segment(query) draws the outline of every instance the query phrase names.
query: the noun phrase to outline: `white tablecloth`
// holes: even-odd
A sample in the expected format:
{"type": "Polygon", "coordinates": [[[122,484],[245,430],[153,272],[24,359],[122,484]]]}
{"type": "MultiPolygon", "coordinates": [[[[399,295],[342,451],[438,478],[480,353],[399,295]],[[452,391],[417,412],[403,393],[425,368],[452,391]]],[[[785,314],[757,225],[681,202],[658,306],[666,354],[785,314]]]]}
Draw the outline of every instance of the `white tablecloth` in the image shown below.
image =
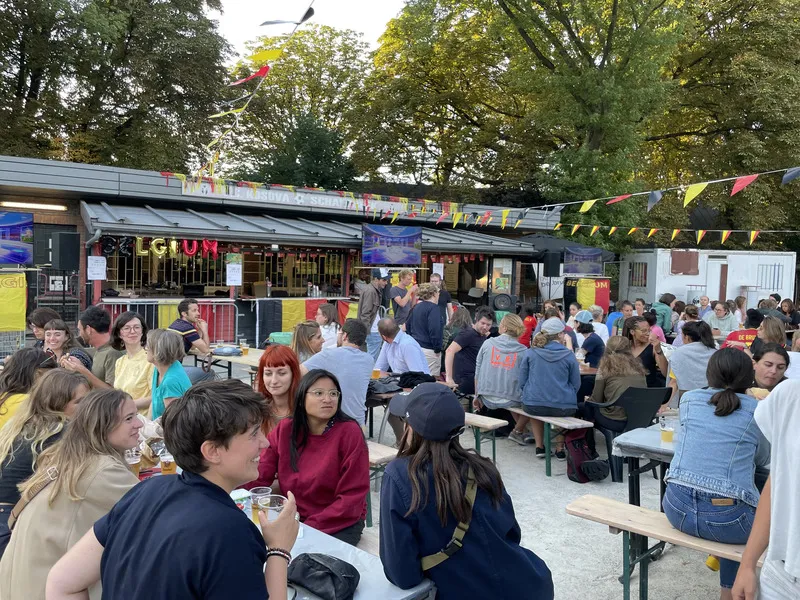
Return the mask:
{"type": "Polygon", "coordinates": [[[641,428],[623,433],[616,437],[613,442],[612,454],[616,456],[658,460],[667,463],[671,462],[674,455],[674,443],[661,441],[660,425],[654,425],[647,428],[641,428]]]}

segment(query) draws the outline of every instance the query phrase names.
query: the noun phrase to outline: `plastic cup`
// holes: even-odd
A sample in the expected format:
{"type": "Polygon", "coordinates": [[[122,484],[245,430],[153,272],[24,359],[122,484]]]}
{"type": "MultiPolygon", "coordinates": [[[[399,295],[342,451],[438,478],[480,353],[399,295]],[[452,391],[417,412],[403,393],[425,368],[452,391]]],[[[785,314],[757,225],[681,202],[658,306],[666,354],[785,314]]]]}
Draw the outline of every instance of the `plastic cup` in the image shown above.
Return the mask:
{"type": "Polygon", "coordinates": [[[371,376],[371,379],[375,380],[380,379],[380,375],[381,371],[378,369],[373,369],[371,376]]]}
{"type": "Polygon", "coordinates": [[[177,465],[172,455],[168,453],[165,453],[160,456],[161,470],[162,475],[171,475],[177,473],[177,465]]]}
{"type": "Polygon", "coordinates": [[[258,503],[260,510],[264,511],[267,517],[267,520],[274,520],[282,510],[288,500],[286,497],[279,495],[267,495],[259,499],[258,503]]]}
{"type": "Polygon", "coordinates": [[[138,477],[140,472],[141,459],[141,455],[135,452],[131,451],[127,451],[125,454],[126,461],[130,470],[131,470],[134,475],[138,477]]]}
{"type": "Polygon", "coordinates": [[[243,356],[244,356],[248,355],[249,351],[249,345],[248,343],[243,341],[241,344],[240,348],[243,356]]]}
{"type": "Polygon", "coordinates": [[[264,486],[265,487],[260,487],[252,488],[250,491],[252,502],[252,520],[257,524],[258,522],[259,502],[261,498],[269,497],[272,493],[272,488],[264,486]]]}
{"type": "Polygon", "coordinates": [[[669,418],[662,416],[660,420],[661,436],[661,441],[667,443],[672,443],[674,440],[674,433],[677,422],[675,419],[669,418]]]}

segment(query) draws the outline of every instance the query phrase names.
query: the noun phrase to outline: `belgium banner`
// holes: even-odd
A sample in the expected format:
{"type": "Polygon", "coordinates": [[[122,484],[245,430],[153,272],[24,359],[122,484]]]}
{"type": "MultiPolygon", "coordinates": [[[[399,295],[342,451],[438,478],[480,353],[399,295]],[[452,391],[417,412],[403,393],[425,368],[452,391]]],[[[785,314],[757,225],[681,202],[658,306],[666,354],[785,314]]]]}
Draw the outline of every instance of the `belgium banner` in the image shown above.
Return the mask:
{"type": "Polygon", "coordinates": [[[564,297],[565,311],[571,302],[578,302],[585,309],[594,304],[601,307],[608,314],[610,298],[609,294],[610,290],[610,279],[566,278],[564,285],[564,297]]]}
{"type": "Polygon", "coordinates": [[[0,332],[12,332],[25,331],[26,324],[27,286],[25,273],[0,274],[0,316],[0,332]]]}
{"type": "Polygon", "coordinates": [[[258,319],[258,331],[259,343],[266,339],[274,332],[291,332],[298,323],[309,320],[314,320],[318,307],[324,303],[328,303],[326,298],[318,299],[275,299],[261,300],[257,301],[258,319]]]}

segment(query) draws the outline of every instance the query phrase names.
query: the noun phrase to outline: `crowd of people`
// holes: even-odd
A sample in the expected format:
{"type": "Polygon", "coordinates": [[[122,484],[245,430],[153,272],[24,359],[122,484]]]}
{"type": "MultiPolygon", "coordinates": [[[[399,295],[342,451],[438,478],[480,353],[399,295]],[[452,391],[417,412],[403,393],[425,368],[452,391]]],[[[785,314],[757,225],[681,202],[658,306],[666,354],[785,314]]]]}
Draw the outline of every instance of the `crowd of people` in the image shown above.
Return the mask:
{"type": "MultiPolygon", "coordinates": [[[[341,321],[333,305],[321,304],[314,320],[296,324],[290,346],[268,344],[260,356],[252,387],[240,381],[200,381],[214,376],[182,364],[187,353],[206,357],[213,349],[197,300],[181,301],[176,320],[167,328],[149,330],[141,314],[126,311],[113,320],[102,307],[92,306],[79,315],[76,336],[54,311],[37,308],[28,318],[36,343],[11,355],[0,375],[0,598],[179,597],[190,588],[196,597],[286,597],[288,562],[300,522],[356,546],[365,527],[370,477],[365,431],[369,382],[376,377],[405,376],[418,382],[410,393],[395,394],[387,408],[399,455],[386,469],[381,490],[380,555],[387,579],[405,589],[432,578],[440,598],[489,597],[535,590],[537,598],[553,598],[552,576],[543,561],[520,544],[520,528],[496,465],[459,445],[466,417],[457,393],[471,397],[475,410],[509,419],[508,439],[546,456],[542,416],[578,416],[610,431],[624,431],[627,415],[616,403],[628,388],[673,388],[669,404],[679,410],[681,424],[668,477],[663,509],[672,525],[690,535],[748,546],[742,564],[720,561],[721,598],[751,599],[756,586],[755,564],[770,541],[761,583],[764,600],[783,597],[774,589],[798,592],[800,515],[795,499],[799,484],[789,464],[797,445],[786,424],[800,423],[791,403],[800,387],[790,367],[798,349],[788,339],[800,323],[793,302],[771,297],[748,309],[745,298],[686,305],[667,292],[649,307],[642,298],[618,303],[619,313],[607,315],[600,306],[562,305],[553,300],[499,317],[488,306],[469,311],[453,302],[438,275],[416,286],[413,272],[402,271],[394,287],[386,270],[374,268],[362,287],[357,316],[341,321]],[[140,446],[144,423],[159,422],[166,448],[183,473],[139,481],[125,462],[125,452],[140,446]],[[289,500],[276,520],[259,514],[260,529],[232,502],[231,491],[267,486],[289,500]],[[392,316],[384,310],[383,292],[388,286],[392,316]],[[235,534],[237,545],[223,544],[235,534]]],[[[567,459],[563,440],[556,437],[555,458],[567,459]]]]}

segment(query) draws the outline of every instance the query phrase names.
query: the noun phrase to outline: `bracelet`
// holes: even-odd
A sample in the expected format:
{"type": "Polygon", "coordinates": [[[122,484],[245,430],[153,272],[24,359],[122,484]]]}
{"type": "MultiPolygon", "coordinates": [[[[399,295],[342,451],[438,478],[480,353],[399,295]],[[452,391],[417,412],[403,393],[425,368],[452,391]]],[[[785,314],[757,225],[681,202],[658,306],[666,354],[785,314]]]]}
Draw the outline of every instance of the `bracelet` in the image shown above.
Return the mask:
{"type": "Polygon", "coordinates": [[[286,559],[287,563],[291,561],[291,554],[287,551],[283,549],[279,548],[269,548],[267,552],[267,559],[271,556],[279,556],[286,559]]]}

